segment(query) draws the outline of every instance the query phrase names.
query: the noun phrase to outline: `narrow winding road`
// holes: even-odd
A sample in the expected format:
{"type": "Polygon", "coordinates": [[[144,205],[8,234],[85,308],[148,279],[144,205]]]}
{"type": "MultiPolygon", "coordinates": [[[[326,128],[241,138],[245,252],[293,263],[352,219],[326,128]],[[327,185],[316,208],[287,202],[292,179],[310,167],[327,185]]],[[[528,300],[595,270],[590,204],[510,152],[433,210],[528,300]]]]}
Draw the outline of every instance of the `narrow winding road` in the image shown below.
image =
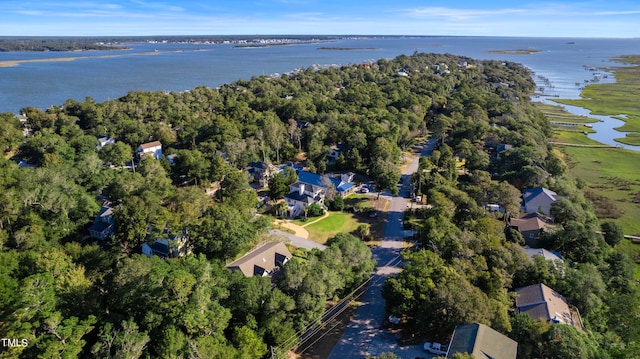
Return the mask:
{"type": "MultiPolygon", "coordinates": [[[[414,355],[398,347],[396,338],[390,333],[381,328],[385,314],[385,303],[381,294],[382,285],[388,276],[399,272],[403,264],[400,255],[404,243],[405,231],[403,227],[403,215],[410,197],[410,176],[418,170],[419,157],[416,157],[406,169],[402,175],[402,182],[399,195],[391,197],[389,209],[386,217],[387,221],[383,240],[381,245],[372,250],[373,255],[377,262],[377,269],[362,299],[362,303],[342,337],[333,349],[329,357],[331,359],[361,359],[370,356],[376,356],[385,352],[394,352],[405,357],[425,356],[423,351],[419,351],[414,355]]],[[[421,156],[430,155],[436,144],[437,139],[430,139],[423,148],[421,156]]]]}

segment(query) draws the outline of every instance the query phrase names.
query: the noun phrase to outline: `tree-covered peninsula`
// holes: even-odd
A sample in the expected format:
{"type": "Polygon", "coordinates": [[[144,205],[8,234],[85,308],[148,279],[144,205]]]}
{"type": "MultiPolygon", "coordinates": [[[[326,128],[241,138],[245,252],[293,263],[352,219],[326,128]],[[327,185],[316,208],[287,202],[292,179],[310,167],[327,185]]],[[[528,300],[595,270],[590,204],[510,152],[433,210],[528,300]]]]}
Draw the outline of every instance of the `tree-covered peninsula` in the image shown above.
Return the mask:
{"type": "Polygon", "coordinates": [[[84,37],[80,38],[70,37],[0,37],[0,52],[16,52],[14,51],[26,52],[70,51],[103,50],[115,50],[124,48],[115,43],[112,43],[110,39],[100,39],[84,37]]]}
{"type": "Polygon", "coordinates": [[[181,93],[134,91],[121,98],[104,102],[70,100],[46,110],[23,108],[20,115],[0,113],[0,293],[0,335],[18,345],[0,348],[0,358],[90,357],[123,358],[262,358],[292,350],[309,325],[320,321],[326,310],[363,283],[374,269],[371,251],[361,239],[343,232],[328,240],[326,249],[298,250],[269,275],[250,275],[224,267],[267,239],[266,232],[286,190],[275,190],[277,182],[296,181],[291,169],[273,183],[272,200],[259,200],[245,169],[257,162],[291,167],[319,174],[354,172],[371,182],[376,189],[396,192],[402,155],[427,136],[437,137],[437,148],[420,162],[419,170],[412,178],[414,193],[423,203],[406,214],[407,228],[415,230],[415,246],[404,254],[406,269],[383,286],[388,312],[402,319],[400,325],[409,338],[448,340],[457,324],[483,323],[519,342],[518,358],[627,358],[640,356],[640,298],[631,260],[615,250],[618,228],[612,224],[601,225],[575,183],[564,177],[565,165],[547,143],[551,132],[548,121],[528,100],[535,87],[526,68],[510,62],[481,61],[449,55],[417,54],[364,64],[322,69],[308,69],[278,77],[256,77],[215,88],[198,87],[181,93]],[[553,228],[537,236],[539,246],[563,254],[558,262],[526,257],[522,246],[527,240],[509,220],[520,217],[521,189],[543,188],[559,196],[546,215],[554,218],[553,228]],[[542,283],[560,293],[581,313],[580,325],[554,324],[517,312],[514,289],[542,283]],[[190,255],[144,255],[145,246],[171,243],[188,234],[190,255]],[[97,221],[108,212],[113,222],[97,221]],[[113,231],[99,238],[105,227],[113,231]]]}

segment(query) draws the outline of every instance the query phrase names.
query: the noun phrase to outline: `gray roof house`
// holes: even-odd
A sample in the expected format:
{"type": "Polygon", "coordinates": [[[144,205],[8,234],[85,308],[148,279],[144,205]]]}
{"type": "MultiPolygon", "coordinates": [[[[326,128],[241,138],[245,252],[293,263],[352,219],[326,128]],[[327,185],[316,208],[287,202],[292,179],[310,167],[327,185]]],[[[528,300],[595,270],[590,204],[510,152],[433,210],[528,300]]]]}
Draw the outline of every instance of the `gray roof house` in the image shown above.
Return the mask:
{"type": "Polygon", "coordinates": [[[176,235],[170,234],[166,237],[157,238],[151,241],[142,244],[141,252],[149,257],[154,255],[163,258],[173,258],[182,257],[190,253],[188,232],[184,229],[180,234],[176,235]]]}
{"type": "Polygon", "coordinates": [[[543,284],[536,284],[516,289],[516,308],[518,312],[528,314],[534,319],[538,319],[554,323],[570,324],[575,326],[576,322],[573,317],[570,309],[565,298],[554,290],[543,284]]]}
{"type": "Polygon", "coordinates": [[[543,248],[524,248],[524,252],[528,255],[527,256],[533,260],[534,256],[539,256],[546,260],[551,261],[555,261],[557,260],[562,261],[562,256],[559,254],[561,253],[549,251],[543,248]]]}
{"type": "Polygon", "coordinates": [[[282,169],[269,163],[262,161],[255,161],[250,163],[245,170],[248,172],[250,178],[250,182],[254,182],[262,187],[267,186],[269,179],[275,174],[281,171],[282,169]]]}
{"type": "Polygon", "coordinates": [[[446,357],[448,359],[452,359],[456,353],[466,353],[471,354],[477,359],[515,359],[517,355],[517,349],[518,343],[504,335],[485,325],[476,323],[459,325],[455,328],[446,357]]]}
{"type": "Polygon", "coordinates": [[[540,212],[544,214],[550,214],[550,206],[558,199],[567,197],[560,196],[555,192],[548,189],[541,187],[536,188],[532,188],[523,190],[524,210],[531,213],[540,212]]]}
{"type": "Polygon", "coordinates": [[[242,272],[244,276],[249,277],[256,275],[259,276],[270,276],[276,271],[283,267],[292,256],[284,243],[280,242],[269,242],[258,247],[249,252],[242,257],[226,265],[226,268],[233,270],[238,270],[242,272]]]}
{"type": "Polygon", "coordinates": [[[106,202],[101,208],[99,212],[95,218],[93,224],[89,229],[90,237],[100,240],[105,240],[110,236],[114,234],[114,229],[113,208],[106,202]]]}

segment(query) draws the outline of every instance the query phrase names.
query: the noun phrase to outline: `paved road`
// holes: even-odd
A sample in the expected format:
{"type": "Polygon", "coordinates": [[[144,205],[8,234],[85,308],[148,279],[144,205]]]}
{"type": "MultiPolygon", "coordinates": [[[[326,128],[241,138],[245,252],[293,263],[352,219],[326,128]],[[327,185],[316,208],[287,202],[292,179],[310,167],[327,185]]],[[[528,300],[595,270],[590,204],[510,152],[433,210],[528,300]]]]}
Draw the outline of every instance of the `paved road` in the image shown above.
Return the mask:
{"type": "MultiPolygon", "coordinates": [[[[402,184],[398,196],[391,197],[383,241],[381,245],[372,250],[373,255],[377,262],[377,272],[373,274],[372,279],[362,299],[362,303],[345,332],[330,354],[329,359],[360,359],[369,356],[377,356],[385,352],[394,352],[403,358],[429,357],[419,346],[405,347],[399,347],[396,338],[390,333],[381,328],[385,315],[385,303],[381,293],[382,285],[388,276],[399,272],[402,266],[400,252],[403,246],[406,231],[403,227],[403,217],[410,195],[410,176],[418,170],[419,156],[413,161],[406,169],[402,176],[402,184]]],[[[432,139],[423,148],[421,156],[429,155],[432,151],[436,144],[436,140],[432,139]]]]}

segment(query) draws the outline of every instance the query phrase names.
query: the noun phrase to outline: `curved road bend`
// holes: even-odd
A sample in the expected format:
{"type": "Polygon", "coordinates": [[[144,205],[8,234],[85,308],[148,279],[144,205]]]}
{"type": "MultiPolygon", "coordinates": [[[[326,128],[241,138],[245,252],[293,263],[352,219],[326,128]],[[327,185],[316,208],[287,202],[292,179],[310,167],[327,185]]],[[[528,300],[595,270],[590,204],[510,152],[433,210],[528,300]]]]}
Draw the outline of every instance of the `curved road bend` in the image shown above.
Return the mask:
{"type": "MultiPolygon", "coordinates": [[[[370,356],[376,356],[385,352],[395,352],[399,350],[396,338],[388,332],[381,329],[385,314],[385,303],[381,294],[382,286],[387,276],[400,272],[402,264],[400,253],[403,246],[404,230],[402,221],[410,194],[410,176],[418,170],[419,157],[416,157],[402,175],[402,183],[399,195],[390,198],[390,203],[382,245],[371,250],[377,262],[377,271],[372,275],[372,279],[365,293],[361,299],[362,303],[343,335],[331,352],[329,359],[360,359],[370,356]]],[[[431,138],[423,148],[421,156],[430,155],[438,140],[431,138]]]]}

